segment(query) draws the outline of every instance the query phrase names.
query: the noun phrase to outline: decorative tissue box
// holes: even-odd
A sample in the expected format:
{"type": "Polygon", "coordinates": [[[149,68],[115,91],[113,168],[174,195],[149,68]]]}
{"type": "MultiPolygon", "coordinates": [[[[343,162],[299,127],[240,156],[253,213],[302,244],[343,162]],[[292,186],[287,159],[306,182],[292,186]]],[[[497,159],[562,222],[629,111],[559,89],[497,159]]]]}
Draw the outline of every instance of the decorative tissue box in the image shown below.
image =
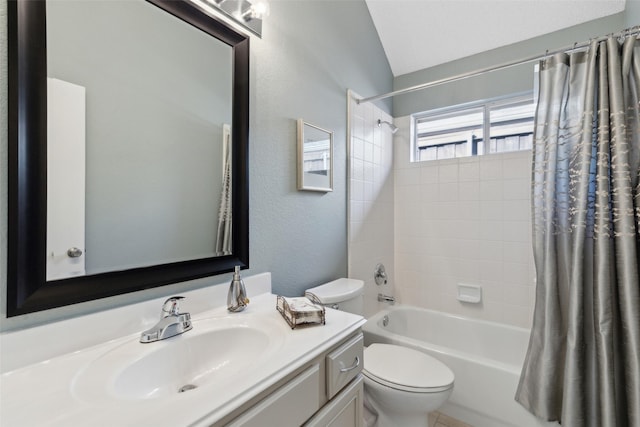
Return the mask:
{"type": "Polygon", "coordinates": [[[277,296],[277,309],[292,329],[304,324],[325,324],[325,308],[320,304],[313,301],[306,297],[287,297],[277,296]]]}

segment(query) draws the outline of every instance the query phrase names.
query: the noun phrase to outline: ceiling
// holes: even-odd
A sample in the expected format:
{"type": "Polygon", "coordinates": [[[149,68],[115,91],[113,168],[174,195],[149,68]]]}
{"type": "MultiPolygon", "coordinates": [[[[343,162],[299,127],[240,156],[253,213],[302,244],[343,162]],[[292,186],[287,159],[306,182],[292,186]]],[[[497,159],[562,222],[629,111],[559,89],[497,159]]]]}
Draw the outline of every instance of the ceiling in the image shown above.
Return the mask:
{"type": "Polygon", "coordinates": [[[398,76],[538,36],[623,11],[625,7],[625,0],[365,0],[394,75],[398,76]]]}

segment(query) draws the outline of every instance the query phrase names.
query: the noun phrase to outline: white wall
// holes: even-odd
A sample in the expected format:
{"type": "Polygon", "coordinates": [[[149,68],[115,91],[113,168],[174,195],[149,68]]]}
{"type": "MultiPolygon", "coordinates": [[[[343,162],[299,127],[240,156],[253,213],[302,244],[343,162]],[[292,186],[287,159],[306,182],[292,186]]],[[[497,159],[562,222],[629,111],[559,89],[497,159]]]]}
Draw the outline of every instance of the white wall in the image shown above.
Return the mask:
{"type": "Polygon", "coordinates": [[[392,118],[379,108],[370,103],[358,105],[352,98],[349,102],[350,139],[349,158],[349,256],[348,276],[365,281],[364,302],[364,314],[367,318],[381,309],[382,305],[376,300],[379,292],[390,295],[394,294],[394,243],[393,150],[391,130],[387,126],[377,127],[378,119],[391,122],[392,118]],[[387,285],[376,286],[373,274],[377,262],[383,264],[390,279],[387,285]]]}
{"type": "Polygon", "coordinates": [[[531,243],[530,204],[530,151],[414,163],[409,162],[409,116],[395,120],[400,129],[395,139],[395,270],[396,292],[402,303],[524,327],[530,327],[534,301],[534,270],[531,243]],[[462,303],[456,299],[458,283],[482,285],[483,299],[481,304],[462,303]]]}

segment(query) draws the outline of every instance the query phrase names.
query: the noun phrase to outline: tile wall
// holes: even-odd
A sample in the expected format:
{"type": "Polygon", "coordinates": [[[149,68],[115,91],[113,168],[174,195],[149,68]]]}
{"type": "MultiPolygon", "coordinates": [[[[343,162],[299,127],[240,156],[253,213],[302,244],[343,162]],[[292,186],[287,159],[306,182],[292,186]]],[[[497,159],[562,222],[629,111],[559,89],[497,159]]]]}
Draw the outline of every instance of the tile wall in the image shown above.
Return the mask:
{"type": "Polygon", "coordinates": [[[348,276],[365,281],[364,315],[368,317],[383,308],[383,304],[377,302],[377,294],[381,292],[390,295],[394,294],[394,198],[393,151],[391,130],[386,126],[378,127],[377,123],[378,119],[392,122],[392,117],[371,103],[359,105],[350,96],[349,107],[349,195],[348,213],[349,221],[348,276]],[[373,277],[373,272],[377,263],[383,263],[390,279],[388,285],[376,286],[373,277]]]}
{"type": "Polygon", "coordinates": [[[532,320],[535,289],[535,274],[531,245],[530,206],[530,151],[417,163],[410,163],[409,135],[410,117],[404,117],[393,120],[400,129],[394,136],[387,127],[377,127],[377,119],[392,121],[390,116],[372,104],[357,105],[352,99],[349,106],[350,135],[349,160],[349,277],[365,280],[365,316],[370,316],[385,306],[376,300],[377,292],[394,295],[400,302],[441,311],[529,328],[532,320]],[[484,298],[480,304],[462,303],[457,298],[457,284],[481,285],[484,298]],[[388,285],[379,288],[373,281],[373,270],[378,262],[384,263],[390,280],[388,285]]]}
{"type": "Polygon", "coordinates": [[[403,117],[394,122],[402,129],[395,135],[394,147],[395,215],[395,291],[400,300],[404,303],[456,314],[530,328],[533,313],[535,285],[530,222],[530,151],[415,163],[409,162],[409,137],[410,117],[403,117]],[[481,285],[484,298],[480,304],[461,303],[457,298],[457,284],[481,285]]]}

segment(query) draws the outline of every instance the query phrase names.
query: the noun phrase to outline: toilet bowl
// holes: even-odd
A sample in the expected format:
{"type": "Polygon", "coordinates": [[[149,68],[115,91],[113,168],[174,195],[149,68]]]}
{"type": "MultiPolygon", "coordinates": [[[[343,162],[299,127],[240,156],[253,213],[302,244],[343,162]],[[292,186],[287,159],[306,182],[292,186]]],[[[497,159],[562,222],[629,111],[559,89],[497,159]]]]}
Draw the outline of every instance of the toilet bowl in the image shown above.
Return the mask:
{"type": "MultiPolygon", "coordinates": [[[[453,390],[454,374],[446,365],[433,357],[413,349],[397,345],[374,343],[364,349],[364,365],[363,369],[364,383],[365,420],[367,427],[423,427],[428,425],[428,413],[435,410],[445,403],[453,390]]],[[[360,280],[343,278],[306,290],[306,295],[319,301],[326,306],[362,315],[364,282],[360,280]]]]}
{"type": "Polygon", "coordinates": [[[445,364],[430,356],[416,350],[396,345],[373,343],[364,350],[365,409],[377,416],[377,427],[393,426],[422,427],[427,425],[428,413],[437,409],[446,402],[453,389],[454,374],[445,364]]]}

